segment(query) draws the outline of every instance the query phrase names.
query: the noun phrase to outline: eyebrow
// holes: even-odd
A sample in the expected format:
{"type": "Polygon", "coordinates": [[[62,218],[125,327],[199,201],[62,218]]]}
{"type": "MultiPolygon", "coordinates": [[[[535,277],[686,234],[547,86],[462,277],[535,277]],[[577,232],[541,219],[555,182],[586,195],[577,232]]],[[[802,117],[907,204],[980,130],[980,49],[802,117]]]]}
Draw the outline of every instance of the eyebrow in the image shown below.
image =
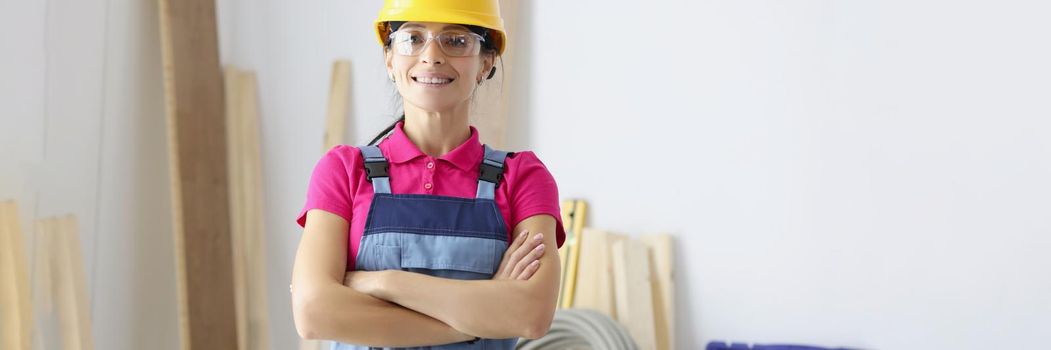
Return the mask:
{"type": "MultiPolygon", "coordinates": [[[[449,24],[442,28],[442,30],[455,29],[463,29],[467,30],[468,28],[462,25],[454,24],[449,24]]],[[[421,28],[425,28],[425,26],[420,24],[414,23],[408,23],[403,25],[403,27],[421,28]]]]}

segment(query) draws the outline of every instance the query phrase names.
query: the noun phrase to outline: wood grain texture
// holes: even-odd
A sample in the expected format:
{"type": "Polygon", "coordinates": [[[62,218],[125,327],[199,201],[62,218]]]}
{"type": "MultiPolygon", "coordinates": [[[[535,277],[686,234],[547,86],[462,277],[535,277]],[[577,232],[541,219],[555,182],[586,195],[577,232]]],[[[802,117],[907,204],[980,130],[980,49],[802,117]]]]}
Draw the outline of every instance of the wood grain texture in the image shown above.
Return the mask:
{"type": "Polygon", "coordinates": [[[326,116],[322,150],[323,154],[335,146],[346,143],[345,133],[349,109],[350,89],[350,62],[345,60],[338,60],[333,63],[332,70],[327,112],[326,116]]]}
{"type": "Polygon", "coordinates": [[[219,59],[214,0],[159,0],[160,26],[169,141],[173,218],[181,336],[184,349],[238,349],[236,325],[228,185],[224,94],[219,59]]]}
{"type": "Polygon", "coordinates": [[[52,238],[51,231],[47,229],[41,220],[36,220],[34,228],[34,249],[32,278],[33,288],[32,294],[33,304],[39,314],[48,315],[52,313],[54,308],[54,295],[52,266],[52,238]]]}
{"type": "Polygon", "coordinates": [[[565,283],[566,291],[562,300],[562,308],[573,308],[577,282],[577,275],[579,259],[581,235],[586,222],[587,212],[587,203],[583,200],[576,200],[574,203],[574,208],[571,214],[573,218],[571,230],[573,238],[572,243],[569,247],[567,259],[568,263],[566,271],[565,283]]]}
{"type": "Polygon", "coordinates": [[[258,82],[254,72],[245,72],[240,79],[241,92],[240,101],[242,115],[240,129],[244,131],[242,152],[244,159],[242,163],[245,194],[244,202],[244,226],[245,230],[244,241],[246,271],[249,278],[246,285],[248,289],[248,350],[269,350],[269,321],[267,303],[267,286],[266,253],[263,198],[262,158],[260,117],[258,110],[258,82]]]}
{"type": "Polygon", "coordinates": [[[243,133],[238,126],[241,116],[239,99],[240,87],[239,81],[241,72],[232,66],[227,66],[223,69],[227,132],[228,170],[230,194],[230,217],[231,225],[230,236],[232,248],[232,260],[236,324],[239,350],[248,350],[247,293],[247,281],[249,277],[245,271],[244,230],[245,213],[244,208],[245,190],[240,181],[244,176],[241,164],[243,160],[240,151],[243,142],[241,138],[243,133]]]}
{"type": "Polygon", "coordinates": [[[635,240],[625,239],[613,243],[612,251],[617,319],[626,329],[641,349],[657,349],[652,296],[648,246],[635,240]]]}
{"type": "Polygon", "coordinates": [[[656,343],[658,350],[667,350],[673,348],[674,332],[675,308],[673,270],[673,245],[672,236],[665,234],[649,234],[640,237],[640,241],[649,247],[650,253],[650,270],[652,278],[652,293],[655,323],[656,343]]]}
{"type": "Polygon", "coordinates": [[[262,179],[257,91],[257,79],[253,72],[239,70],[235,67],[229,66],[224,68],[224,78],[226,98],[227,138],[228,148],[231,220],[231,240],[233,248],[233,260],[235,300],[239,349],[264,350],[269,348],[268,315],[266,301],[265,242],[262,207],[262,179]]]}
{"type": "Polygon", "coordinates": [[[558,308],[563,308],[564,299],[567,292],[567,281],[569,261],[569,252],[573,237],[571,232],[573,219],[572,213],[575,208],[575,200],[562,200],[560,204],[560,213],[563,224],[566,230],[566,238],[562,247],[558,248],[560,263],[560,286],[557,304],[558,308]]]}
{"type": "Polygon", "coordinates": [[[85,350],[94,350],[94,341],[90,319],[90,308],[84,272],[84,263],[77,225],[77,219],[71,215],[41,219],[35,222],[36,236],[36,250],[34,278],[36,284],[33,297],[35,302],[42,306],[39,315],[50,315],[53,311],[57,311],[62,349],[85,350]]]}
{"type": "Polygon", "coordinates": [[[611,242],[617,235],[602,230],[587,228],[582,231],[578,265],[577,284],[573,307],[593,310],[601,312],[615,319],[615,308],[611,256],[611,242]]]}
{"type": "Polygon", "coordinates": [[[16,202],[10,200],[0,202],[0,344],[2,349],[23,350],[29,350],[32,345],[32,327],[33,323],[29,280],[21,222],[16,202]]]}
{"type": "Polygon", "coordinates": [[[63,349],[70,350],[94,350],[94,342],[90,320],[90,313],[84,273],[84,265],[79,237],[77,220],[71,214],[63,217],[47,220],[49,229],[52,233],[52,253],[54,271],[53,276],[57,278],[53,285],[58,287],[55,294],[62,334],[63,349]]]}

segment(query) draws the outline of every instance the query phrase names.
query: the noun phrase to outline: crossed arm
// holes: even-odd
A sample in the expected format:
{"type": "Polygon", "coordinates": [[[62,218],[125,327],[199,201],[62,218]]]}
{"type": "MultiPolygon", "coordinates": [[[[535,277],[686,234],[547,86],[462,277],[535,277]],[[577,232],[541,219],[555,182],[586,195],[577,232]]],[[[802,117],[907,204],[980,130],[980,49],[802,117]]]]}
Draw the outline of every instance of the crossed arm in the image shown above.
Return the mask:
{"type": "Polygon", "coordinates": [[[548,215],[534,216],[522,221],[513,232],[530,232],[514,241],[505,255],[494,280],[472,281],[438,278],[421,274],[396,270],[345,273],[347,221],[336,215],[317,209],[308,212],[307,223],[296,255],[292,285],[293,316],[300,336],[309,339],[330,339],[348,343],[400,347],[446,344],[470,340],[477,336],[488,338],[526,337],[534,339],[544,335],[550,326],[557,300],[560,268],[555,241],[555,219],[548,215]],[[529,249],[541,242],[545,248],[540,251],[529,249]],[[540,241],[533,241],[534,233],[543,233],[540,241]]]}

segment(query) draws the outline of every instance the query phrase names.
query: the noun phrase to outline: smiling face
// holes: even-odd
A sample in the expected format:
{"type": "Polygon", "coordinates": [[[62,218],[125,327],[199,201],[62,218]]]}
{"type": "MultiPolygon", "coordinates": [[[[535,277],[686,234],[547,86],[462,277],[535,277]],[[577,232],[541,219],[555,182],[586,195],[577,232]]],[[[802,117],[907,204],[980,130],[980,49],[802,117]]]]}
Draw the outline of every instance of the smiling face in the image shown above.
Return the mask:
{"type": "Polygon", "coordinates": [[[394,77],[396,86],[405,102],[428,112],[446,112],[466,107],[475,88],[493,66],[494,54],[481,49],[480,53],[467,56],[449,56],[448,51],[455,53],[454,45],[461,45],[461,41],[445,40],[446,47],[444,51],[437,37],[426,43],[427,38],[441,34],[449,34],[445,38],[456,39],[458,34],[474,35],[465,26],[453,24],[426,22],[407,22],[399,28],[401,39],[412,40],[423,45],[423,50],[413,57],[412,50],[402,46],[400,50],[396,41],[385,50],[387,71],[394,77]],[[417,35],[407,35],[408,31],[417,35]]]}

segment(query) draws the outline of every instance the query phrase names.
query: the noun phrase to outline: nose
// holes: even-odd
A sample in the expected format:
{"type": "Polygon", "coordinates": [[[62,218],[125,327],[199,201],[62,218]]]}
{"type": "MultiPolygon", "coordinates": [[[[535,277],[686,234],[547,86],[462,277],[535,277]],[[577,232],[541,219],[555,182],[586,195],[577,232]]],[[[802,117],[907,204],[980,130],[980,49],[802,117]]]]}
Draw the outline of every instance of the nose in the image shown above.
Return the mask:
{"type": "Polygon", "coordinates": [[[445,55],[436,39],[432,39],[424,48],[423,52],[420,53],[419,57],[421,61],[425,63],[436,64],[443,64],[446,59],[445,55]]]}

